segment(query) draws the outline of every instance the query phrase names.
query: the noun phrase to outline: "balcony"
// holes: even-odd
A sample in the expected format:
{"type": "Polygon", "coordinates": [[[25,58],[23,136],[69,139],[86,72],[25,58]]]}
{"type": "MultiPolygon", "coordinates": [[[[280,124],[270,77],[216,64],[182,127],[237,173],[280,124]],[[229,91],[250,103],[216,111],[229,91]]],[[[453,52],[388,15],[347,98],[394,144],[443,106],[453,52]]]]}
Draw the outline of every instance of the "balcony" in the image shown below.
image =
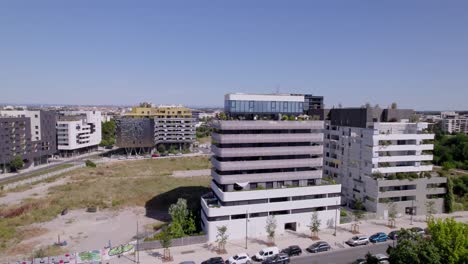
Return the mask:
{"type": "Polygon", "coordinates": [[[298,146],[276,147],[259,147],[237,148],[219,148],[212,144],[211,149],[215,156],[224,157],[236,157],[259,156],[268,156],[291,155],[295,155],[308,154],[323,155],[323,146],[298,146]]]}
{"type": "Polygon", "coordinates": [[[287,188],[268,189],[258,190],[240,191],[224,192],[213,182],[211,182],[211,188],[216,195],[218,197],[223,201],[227,202],[232,201],[252,200],[259,199],[263,199],[294,196],[309,195],[325,194],[332,193],[341,193],[341,184],[320,185],[314,186],[310,186],[287,188]]]}
{"type": "Polygon", "coordinates": [[[404,155],[400,156],[382,156],[377,158],[373,158],[372,161],[374,164],[378,162],[396,162],[415,161],[432,161],[433,159],[433,155],[404,155]]]}
{"type": "Polygon", "coordinates": [[[433,166],[431,165],[422,165],[420,166],[400,166],[390,167],[376,168],[372,168],[372,173],[383,173],[381,174],[389,173],[408,172],[415,172],[428,171],[432,171],[433,166]]]}
{"type": "Polygon", "coordinates": [[[318,179],[322,177],[322,169],[316,169],[318,170],[302,171],[283,172],[269,173],[260,173],[244,174],[222,175],[217,174],[216,171],[212,170],[212,176],[218,183],[223,184],[233,184],[237,182],[255,182],[266,181],[267,178],[270,181],[294,180],[313,179],[318,179]]]}
{"type": "Polygon", "coordinates": [[[234,171],[247,170],[270,169],[290,168],[309,167],[314,167],[322,166],[322,158],[295,159],[273,160],[267,160],[245,161],[237,161],[221,162],[213,158],[212,161],[213,166],[220,171],[229,171],[236,170],[234,171]]]}
{"type": "Polygon", "coordinates": [[[434,147],[433,144],[422,144],[418,145],[414,144],[410,144],[406,145],[384,145],[374,146],[372,150],[374,151],[372,152],[381,151],[414,151],[433,150],[434,147]]]}
{"type": "Polygon", "coordinates": [[[213,141],[223,144],[248,143],[267,143],[298,142],[323,142],[323,134],[321,133],[311,134],[313,133],[280,134],[222,134],[212,133],[212,137],[213,141]]]}

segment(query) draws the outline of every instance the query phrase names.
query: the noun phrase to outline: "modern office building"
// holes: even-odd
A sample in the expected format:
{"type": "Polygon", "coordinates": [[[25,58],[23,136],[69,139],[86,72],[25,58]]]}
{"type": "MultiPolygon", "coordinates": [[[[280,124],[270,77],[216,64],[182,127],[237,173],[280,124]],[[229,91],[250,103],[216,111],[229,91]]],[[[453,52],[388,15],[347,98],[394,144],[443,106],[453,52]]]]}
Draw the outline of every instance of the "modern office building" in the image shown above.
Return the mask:
{"type": "MultiPolygon", "coordinates": [[[[313,212],[317,212],[324,226],[334,226],[339,216],[337,207],[340,203],[341,186],[322,181],[323,129],[324,125],[323,121],[281,121],[279,111],[274,113],[273,109],[266,110],[271,120],[254,120],[248,105],[237,109],[239,102],[232,104],[232,100],[240,98],[232,95],[226,95],[227,116],[236,116],[235,120],[217,120],[213,121],[212,172],[211,193],[204,195],[201,200],[202,206],[202,225],[210,241],[216,240],[217,228],[226,225],[231,239],[250,237],[266,237],[266,219],[272,215],[277,221],[276,234],[282,234],[287,230],[305,232],[309,229],[313,212]],[[235,109],[234,113],[229,109],[235,109]]],[[[266,99],[276,102],[288,102],[288,114],[294,116],[301,115],[303,106],[295,95],[289,98],[284,95],[277,97],[254,95],[242,95],[242,101],[253,102],[254,106],[263,105],[266,99]]]]}
{"type": "Polygon", "coordinates": [[[190,148],[195,140],[195,120],[190,109],[180,106],[160,106],[155,108],[151,107],[136,107],[122,117],[116,119],[116,143],[119,148],[134,149],[137,153],[142,151],[146,152],[161,144],[165,145],[166,149],[174,148],[178,151],[183,148],[187,149],[190,148]]]}
{"type": "Polygon", "coordinates": [[[54,154],[57,150],[56,143],[56,132],[55,128],[56,116],[55,112],[38,110],[37,111],[27,110],[6,110],[0,112],[0,122],[1,126],[0,139],[0,162],[5,166],[16,156],[21,156],[25,163],[25,167],[47,163],[48,157],[54,154]]]}
{"type": "Polygon", "coordinates": [[[367,108],[347,108],[343,109],[331,109],[325,124],[324,171],[324,176],[332,178],[342,184],[343,202],[351,207],[356,200],[362,201],[368,211],[376,212],[378,217],[387,218],[389,206],[392,202],[400,214],[426,214],[426,201],[434,201],[434,207],[439,212],[443,212],[443,197],[446,192],[446,178],[440,177],[432,171],[432,156],[434,134],[427,133],[427,123],[409,123],[410,118],[413,114],[413,110],[367,108]]]}
{"type": "Polygon", "coordinates": [[[441,115],[441,126],[443,131],[450,134],[455,133],[459,133],[468,134],[468,116],[464,115],[454,112],[442,112],[441,115]]]}
{"type": "Polygon", "coordinates": [[[323,120],[323,97],[319,96],[306,95],[302,94],[252,94],[234,93],[234,94],[225,94],[225,112],[234,118],[239,116],[245,118],[250,118],[253,116],[260,116],[260,117],[280,114],[289,116],[308,115],[314,120],[323,120]]]}
{"type": "Polygon", "coordinates": [[[97,111],[64,111],[59,113],[56,126],[57,132],[57,148],[61,157],[68,157],[86,153],[97,149],[102,139],[101,122],[101,112],[97,111]]]}

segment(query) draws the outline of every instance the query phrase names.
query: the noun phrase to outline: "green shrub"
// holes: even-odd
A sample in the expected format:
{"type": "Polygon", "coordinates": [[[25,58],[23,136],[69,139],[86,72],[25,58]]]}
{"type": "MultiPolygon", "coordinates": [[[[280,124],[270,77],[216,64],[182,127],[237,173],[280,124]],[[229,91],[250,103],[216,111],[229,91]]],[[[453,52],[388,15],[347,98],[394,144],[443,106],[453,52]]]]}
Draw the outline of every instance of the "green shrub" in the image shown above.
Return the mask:
{"type": "Polygon", "coordinates": [[[344,210],[340,210],[340,217],[346,217],[347,216],[347,212],[344,210]]]}
{"type": "Polygon", "coordinates": [[[95,168],[96,166],[96,164],[90,160],[86,160],[85,163],[86,167],[95,168]]]}

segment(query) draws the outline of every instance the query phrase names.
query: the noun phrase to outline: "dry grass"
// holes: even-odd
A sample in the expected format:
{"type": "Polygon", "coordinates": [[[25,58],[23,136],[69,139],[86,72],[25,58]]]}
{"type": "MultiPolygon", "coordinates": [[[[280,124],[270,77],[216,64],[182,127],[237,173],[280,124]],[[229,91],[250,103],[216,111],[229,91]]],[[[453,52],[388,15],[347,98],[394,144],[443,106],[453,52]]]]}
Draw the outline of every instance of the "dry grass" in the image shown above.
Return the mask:
{"type": "MultiPolygon", "coordinates": [[[[171,177],[173,170],[205,169],[210,168],[208,157],[192,157],[190,158],[179,158],[148,160],[122,161],[100,165],[95,168],[83,168],[75,170],[66,174],[71,179],[70,183],[49,188],[49,192],[46,197],[34,199],[26,199],[20,204],[1,208],[1,215],[5,218],[0,218],[0,253],[13,246],[23,239],[18,234],[21,228],[33,223],[49,221],[53,219],[65,208],[74,209],[95,206],[99,208],[119,208],[127,206],[145,206],[150,201],[154,201],[155,197],[161,196],[165,198],[157,201],[166,201],[165,193],[169,193],[173,196],[189,198],[189,202],[199,204],[199,193],[195,192],[185,193],[173,190],[182,187],[192,187],[197,190],[202,191],[209,185],[210,177],[196,177],[180,179],[171,177]]],[[[162,208],[169,205],[163,204],[162,208]]]]}

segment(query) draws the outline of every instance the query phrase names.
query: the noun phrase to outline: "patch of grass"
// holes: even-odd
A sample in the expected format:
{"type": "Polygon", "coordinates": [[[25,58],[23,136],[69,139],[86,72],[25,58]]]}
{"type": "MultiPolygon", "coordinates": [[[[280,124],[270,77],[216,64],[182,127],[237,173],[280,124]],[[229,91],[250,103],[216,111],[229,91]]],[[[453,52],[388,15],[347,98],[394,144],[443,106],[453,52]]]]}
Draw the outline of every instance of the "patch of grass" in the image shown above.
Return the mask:
{"type": "Polygon", "coordinates": [[[42,170],[35,172],[30,173],[7,180],[3,181],[0,182],[1,185],[4,185],[20,181],[28,179],[46,174],[64,169],[74,166],[73,164],[62,164],[51,168],[42,170]]]}
{"type": "Polygon", "coordinates": [[[0,207],[3,216],[0,220],[0,246],[4,245],[0,252],[12,247],[22,240],[17,234],[18,230],[33,223],[52,221],[64,208],[73,209],[92,207],[117,209],[128,206],[145,206],[152,205],[151,201],[157,201],[158,210],[165,208],[170,204],[159,204],[175,200],[179,197],[187,199],[190,206],[199,206],[201,193],[206,192],[211,180],[210,176],[185,178],[175,178],[170,176],[174,170],[181,170],[192,169],[197,170],[210,168],[208,157],[192,157],[188,158],[153,159],[118,162],[103,165],[98,164],[96,168],[85,167],[66,173],[72,181],[65,184],[49,188],[49,193],[44,197],[23,200],[21,204],[4,207],[0,207]]]}

